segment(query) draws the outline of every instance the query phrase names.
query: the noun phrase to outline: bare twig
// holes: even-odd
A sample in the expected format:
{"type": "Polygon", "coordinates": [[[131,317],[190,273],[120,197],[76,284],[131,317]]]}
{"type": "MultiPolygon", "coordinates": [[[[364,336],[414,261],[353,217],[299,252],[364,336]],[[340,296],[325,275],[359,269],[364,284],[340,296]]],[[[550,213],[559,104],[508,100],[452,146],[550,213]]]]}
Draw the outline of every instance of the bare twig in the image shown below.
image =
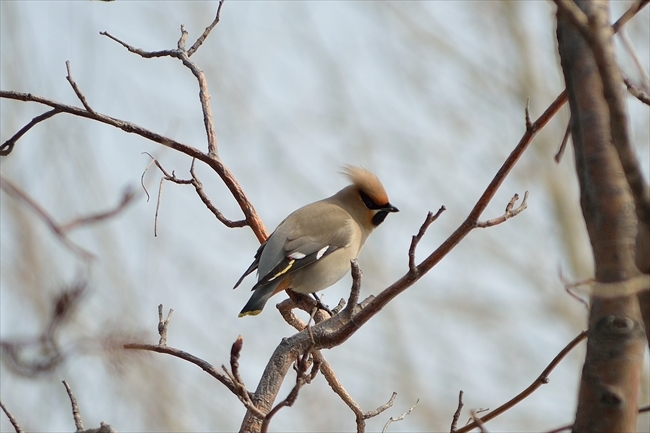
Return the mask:
{"type": "Polygon", "coordinates": [[[447,208],[443,205],[438,210],[435,215],[429,211],[426,217],[417,234],[412,237],[411,245],[410,246],[408,255],[409,259],[409,272],[416,278],[418,271],[415,261],[415,253],[417,246],[423,237],[425,233],[428,228],[447,208]]]}
{"type": "Polygon", "coordinates": [[[76,399],[67,381],[63,380],[62,382],[70,399],[71,404],[72,408],[72,412],[77,432],[83,432],[84,430],[83,424],[76,399]]]}
{"type": "Polygon", "coordinates": [[[67,237],[66,232],[62,230],[58,223],[34,200],[23,191],[6,178],[0,176],[0,188],[14,198],[23,203],[35,213],[48,227],[65,247],[85,262],[92,262],[96,257],[90,252],[74,243],[67,237]]]}
{"type": "Polygon", "coordinates": [[[182,185],[190,185],[194,186],[196,192],[203,203],[215,216],[221,223],[230,228],[240,228],[248,225],[247,220],[231,220],[225,217],[221,211],[215,207],[207,195],[204,190],[203,185],[196,175],[194,168],[196,159],[193,158],[190,169],[191,179],[182,179],[177,177],[174,172],[170,173],[165,170],[160,163],[160,162],[148,154],[164,176],[161,180],[159,188],[158,199],[156,209],[156,215],[154,227],[154,233],[157,234],[157,219],[159,211],[161,197],[162,185],[163,180],[171,181],[171,182],[182,185]]]}
{"type": "Polygon", "coordinates": [[[238,361],[243,345],[243,340],[240,334],[231,347],[230,360],[231,371],[230,371],[222,364],[222,369],[233,383],[234,389],[233,393],[235,394],[248,410],[252,412],[262,420],[266,415],[258,409],[251,398],[251,394],[248,392],[239,372],[239,365],[238,361]]]}
{"type": "Polygon", "coordinates": [[[5,156],[9,155],[12,151],[17,141],[27,132],[33,127],[39,123],[52,117],[55,115],[63,112],[64,111],[58,108],[53,109],[35,117],[27,124],[1,145],[0,146],[0,156],[5,156]]]}
{"type": "MultiPolygon", "coordinates": [[[[394,422],[400,421],[402,420],[407,416],[411,414],[411,413],[419,402],[419,398],[412,407],[398,417],[397,418],[391,417],[389,419],[386,423],[382,431],[382,433],[386,433],[389,425],[394,422]]],[[[394,392],[393,397],[397,396],[394,392]]]]}
{"type": "Polygon", "coordinates": [[[215,18],[209,26],[205,29],[203,33],[195,42],[192,46],[187,52],[188,57],[192,56],[196,50],[200,47],[214,27],[219,23],[220,19],[220,15],[224,0],[220,0],[217,10],[215,18]]]}
{"type": "Polygon", "coordinates": [[[123,344],[123,348],[129,350],[137,350],[148,351],[170,355],[184,360],[197,366],[226,386],[230,391],[237,395],[237,391],[231,380],[208,362],[191,354],[169,346],[164,346],[136,343],[123,344]]]}
{"type": "Polygon", "coordinates": [[[625,77],[624,82],[626,86],[629,93],[638,99],[638,100],[647,105],[650,105],[650,95],[636,87],[632,81],[629,78],[625,77]]]}
{"type": "Polygon", "coordinates": [[[589,309],[589,305],[587,301],[586,301],[575,293],[574,289],[581,286],[595,282],[593,278],[576,282],[571,283],[565,278],[563,274],[560,269],[559,277],[564,286],[564,289],[566,292],[568,294],[579,302],[584,305],[587,310],[589,309]]]}
{"type": "Polygon", "coordinates": [[[525,109],[525,122],[526,130],[529,130],[533,128],[533,125],[530,116],[530,97],[527,97],[525,109]]]}
{"type": "Polygon", "coordinates": [[[157,237],[157,233],[158,219],[159,213],[162,194],[162,191],[165,178],[161,178],[159,184],[158,192],[157,197],[155,213],[154,218],[154,237],[157,237]]]}
{"type": "Polygon", "coordinates": [[[60,228],[62,232],[66,233],[78,227],[96,223],[114,217],[125,209],[135,197],[135,192],[131,187],[127,187],[124,192],[120,201],[117,206],[112,209],[87,216],[73,219],[71,221],[61,224],[60,228]]]}
{"type": "Polygon", "coordinates": [[[203,184],[199,180],[195,173],[194,168],[195,159],[193,159],[191,164],[190,173],[192,177],[191,184],[194,186],[197,193],[202,201],[205,205],[215,216],[219,221],[223,223],[226,227],[231,228],[239,228],[248,225],[247,220],[238,220],[234,221],[227,218],[214,206],[209,198],[205,192],[203,188],[203,184]]]}
{"type": "Polygon", "coordinates": [[[619,37],[624,47],[632,59],[637,69],[641,82],[644,83],[643,86],[646,91],[650,90],[648,87],[649,81],[648,73],[645,69],[635,49],[626,33],[623,28],[618,34],[619,37]]]}
{"type": "Polygon", "coordinates": [[[100,34],[106,36],[120,44],[128,50],[145,58],[164,57],[170,57],[178,59],[191,71],[198,81],[199,87],[199,97],[203,113],[204,125],[206,132],[208,144],[208,154],[211,158],[218,159],[217,140],[210,104],[210,97],[208,91],[207,81],[203,72],[195,63],[190,60],[188,53],[184,48],[184,43],[187,33],[182,25],[181,28],[181,37],[179,41],[177,49],[149,52],[132,46],[122,41],[106,32],[100,32],[100,34]]]}
{"type": "MultiPolygon", "coordinates": [[[[549,382],[549,376],[551,372],[568,353],[579,344],[582,340],[586,338],[588,331],[583,331],[577,336],[563,349],[558,353],[547,367],[543,371],[537,379],[527,388],[509,401],[481,417],[480,421],[484,423],[502,414],[522,401],[534,392],[539,387],[549,382]]],[[[456,433],[467,433],[480,425],[475,421],[457,430],[456,433]]]]}
{"type": "Polygon", "coordinates": [[[82,217],[75,218],[68,222],[62,223],[58,223],[33,199],[12,182],[5,178],[0,176],[0,188],[14,198],[23,203],[35,213],[50,229],[64,246],[85,261],[92,261],[95,257],[92,253],[74,243],[67,237],[67,233],[79,227],[103,221],[115,216],[125,209],[133,199],[135,195],[131,188],[126,189],[119,204],[114,208],[110,210],[82,217]]]}
{"type": "Polygon", "coordinates": [[[357,433],[361,433],[365,431],[365,420],[375,417],[392,407],[397,396],[397,393],[393,392],[390,398],[386,403],[371,411],[364,412],[361,408],[345,389],[336,376],[331,367],[324,358],[320,359],[322,355],[320,351],[313,351],[315,358],[321,361],[320,370],[321,372],[332,389],[352,411],[355,415],[357,427],[357,433]]]}
{"type": "Polygon", "coordinates": [[[174,309],[169,309],[169,311],[166,319],[163,319],[163,304],[159,304],[158,309],[158,318],[159,316],[158,330],[160,337],[159,342],[159,346],[166,346],[168,326],[173,314],[174,309]]]}
{"type": "Polygon", "coordinates": [[[632,18],[644,7],[650,2],[650,0],[636,0],[612,26],[613,32],[616,33],[632,18]]]}
{"type": "Polygon", "coordinates": [[[65,62],[66,65],[67,73],[66,79],[69,82],[78,98],[86,109],[88,111],[93,114],[95,113],[88,103],[85,97],[72,77],[70,60],[65,62]]]}
{"type": "Polygon", "coordinates": [[[450,431],[450,433],[455,433],[457,429],[457,424],[461,414],[461,411],[463,407],[463,391],[461,390],[459,391],[458,404],[457,409],[453,415],[452,420],[450,431]]]}
{"type": "Polygon", "coordinates": [[[560,146],[555,156],[554,157],[555,162],[558,163],[560,162],[565,150],[570,135],[571,127],[571,120],[570,118],[564,135],[560,146]]]}
{"type": "Polygon", "coordinates": [[[351,262],[351,273],[353,281],[349,298],[348,299],[347,304],[341,313],[350,317],[358,306],[359,295],[361,286],[361,280],[363,274],[358,265],[358,260],[354,258],[351,262]]]}
{"type": "Polygon", "coordinates": [[[1,401],[0,402],[0,406],[4,412],[17,433],[24,433],[22,429],[15,418],[13,416],[1,401]]]}
{"type": "Polygon", "coordinates": [[[476,228],[485,228],[494,226],[500,224],[513,217],[517,215],[527,208],[528,191],[526,191],[523,199],[520,205],[516,208],[514,208],[514,205],[519,198],[518,194],[515,194],[506,207],[505,213],[501,216],[487,221],[476,221],[476,228]]]}
{"type": "Polygon", "coordinates": [[[234,176],[221,160],[200,150],[154,132],[133,123],[114,118],[97,112],[91,113],[85,109],[64,104],[27,93],[0,90],[0,98],[10,99],[28,102],[34,102],[52,107],[62,112],[86,118],[110,125],[129,133],[133,133],[151,141],[155,142],[202,161],[213,169],[220,177],[244,213],[247,222],[260,242],[266,240],[268,233],[252,204],[248,199],[234,176]]]}

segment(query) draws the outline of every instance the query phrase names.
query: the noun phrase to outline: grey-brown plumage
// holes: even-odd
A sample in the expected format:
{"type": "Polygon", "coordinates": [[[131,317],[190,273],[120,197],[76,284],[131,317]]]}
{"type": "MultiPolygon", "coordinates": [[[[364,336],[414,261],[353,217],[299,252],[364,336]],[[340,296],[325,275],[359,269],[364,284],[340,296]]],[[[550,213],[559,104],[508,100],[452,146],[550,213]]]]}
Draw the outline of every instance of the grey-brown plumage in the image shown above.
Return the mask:
{"type": "Polygon", "coordinates": [[[313,293],[333,285],[349,272],[351,260],[357,257],[367,238],[374,228],[383,222],[387,214],[399,210],[389,203],[387,195],[379,179],[373,174],[359,167],[347,166],[343,172],[353,183],[329,198],[307,205],[295,211],[282,221],[276,229],[259,248],[252,263],[236,284],[235,288],[254,270],[258,269],[258,281],[252,288],[253,294],[240,313],[239,317],[259,314],[267,301],[273,294],[288,288],[300,293],[313,293]]]}

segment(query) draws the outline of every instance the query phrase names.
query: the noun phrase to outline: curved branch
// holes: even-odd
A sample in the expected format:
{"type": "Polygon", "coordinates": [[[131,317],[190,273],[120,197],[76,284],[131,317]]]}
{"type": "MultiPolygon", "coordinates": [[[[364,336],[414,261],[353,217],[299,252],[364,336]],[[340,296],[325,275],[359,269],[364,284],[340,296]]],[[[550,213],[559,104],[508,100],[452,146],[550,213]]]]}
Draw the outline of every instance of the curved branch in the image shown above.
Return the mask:
{"type": "Polygon", "coordinates": [[[9,155],[12,151],[17,141],[27,132],[33,127],[39,123],[50,118],[57,114],[64,112],[57,108],[53,109],[33,118],[29,123],[22,128],[0,146],[0,156],[5,156],[9,155]]]}
{"type": "Polygon", "coordinates": [[[583,340],[587,337],[588,331],[582,331],[579,335],[574,338],[567,346],[558,353],[547,367],[543,371],[537,379],[527,388],[509,401],[469,424],[459,429],[455,430],[455,433],[466,433],[481,425],[479,423],[485,423],[495,418],[522,401],[534,392],[539,387],[549,382],[549,376],[552,371],[567,354],[573,349],[583,340]]]}
{"type": "Polygon", "coordinates": [[[72,106],[27,93],[0,90],[0,98],[12,99],[27,102],[34,102],[55,108],[61,112],[97,121],[140,136],[146,139],[160,144],[197,159],[209,166],[218,174],[241,208],[247,222],[261,243],[269,236],[254,207],[233,175],[220,159],[202,152],[198,149],[149,130],[136,124],[119,119],[96,112],[92,113],[83,108],[72,106]]]}

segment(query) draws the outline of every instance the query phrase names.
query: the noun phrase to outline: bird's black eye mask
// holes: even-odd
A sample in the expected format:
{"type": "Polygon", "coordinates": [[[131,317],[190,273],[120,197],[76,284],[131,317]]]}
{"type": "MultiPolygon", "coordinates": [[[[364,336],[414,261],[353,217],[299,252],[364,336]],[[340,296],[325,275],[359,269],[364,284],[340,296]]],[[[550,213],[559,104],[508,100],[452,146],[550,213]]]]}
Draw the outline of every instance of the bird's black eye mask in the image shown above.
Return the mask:
{"type": "MultiPolygon", "coordinates": [[[[380,205],[376,203],[371,199],[369,195],[368,195],[362,191],[360,191],[360,196],[366,207],[371,210],[378,210],[382,209],[386,206],[384,205],[380,205]]],[[[382,220],[383,222],[383,217],[382,220]]]]}

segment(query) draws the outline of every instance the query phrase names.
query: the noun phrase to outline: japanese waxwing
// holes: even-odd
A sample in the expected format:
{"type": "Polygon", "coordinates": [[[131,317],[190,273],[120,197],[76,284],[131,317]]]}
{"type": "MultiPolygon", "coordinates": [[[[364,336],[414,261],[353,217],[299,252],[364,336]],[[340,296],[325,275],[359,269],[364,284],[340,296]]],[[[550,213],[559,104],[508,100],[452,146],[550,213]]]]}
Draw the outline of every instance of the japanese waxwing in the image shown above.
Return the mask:
{"type": "Polygon", "coordinates": [[[399,211],[389,201],[381,182],[375,175],[360,167],[346,166],[343,172],[353,183],[332,196],[305,206],[295,211],[285,218],[256,252],[253,262],[237,282],[234,288],[238,287],[244,278],[257,269],[259,281],[252,287],[253,294],[238,316],[258,315],[270,297],[279,292],[288,289],[305,294],[314,293],[333,285],[350,271],[350,261],[358,256],[369,234],[382,223],[389,213],[399,211]]]}

